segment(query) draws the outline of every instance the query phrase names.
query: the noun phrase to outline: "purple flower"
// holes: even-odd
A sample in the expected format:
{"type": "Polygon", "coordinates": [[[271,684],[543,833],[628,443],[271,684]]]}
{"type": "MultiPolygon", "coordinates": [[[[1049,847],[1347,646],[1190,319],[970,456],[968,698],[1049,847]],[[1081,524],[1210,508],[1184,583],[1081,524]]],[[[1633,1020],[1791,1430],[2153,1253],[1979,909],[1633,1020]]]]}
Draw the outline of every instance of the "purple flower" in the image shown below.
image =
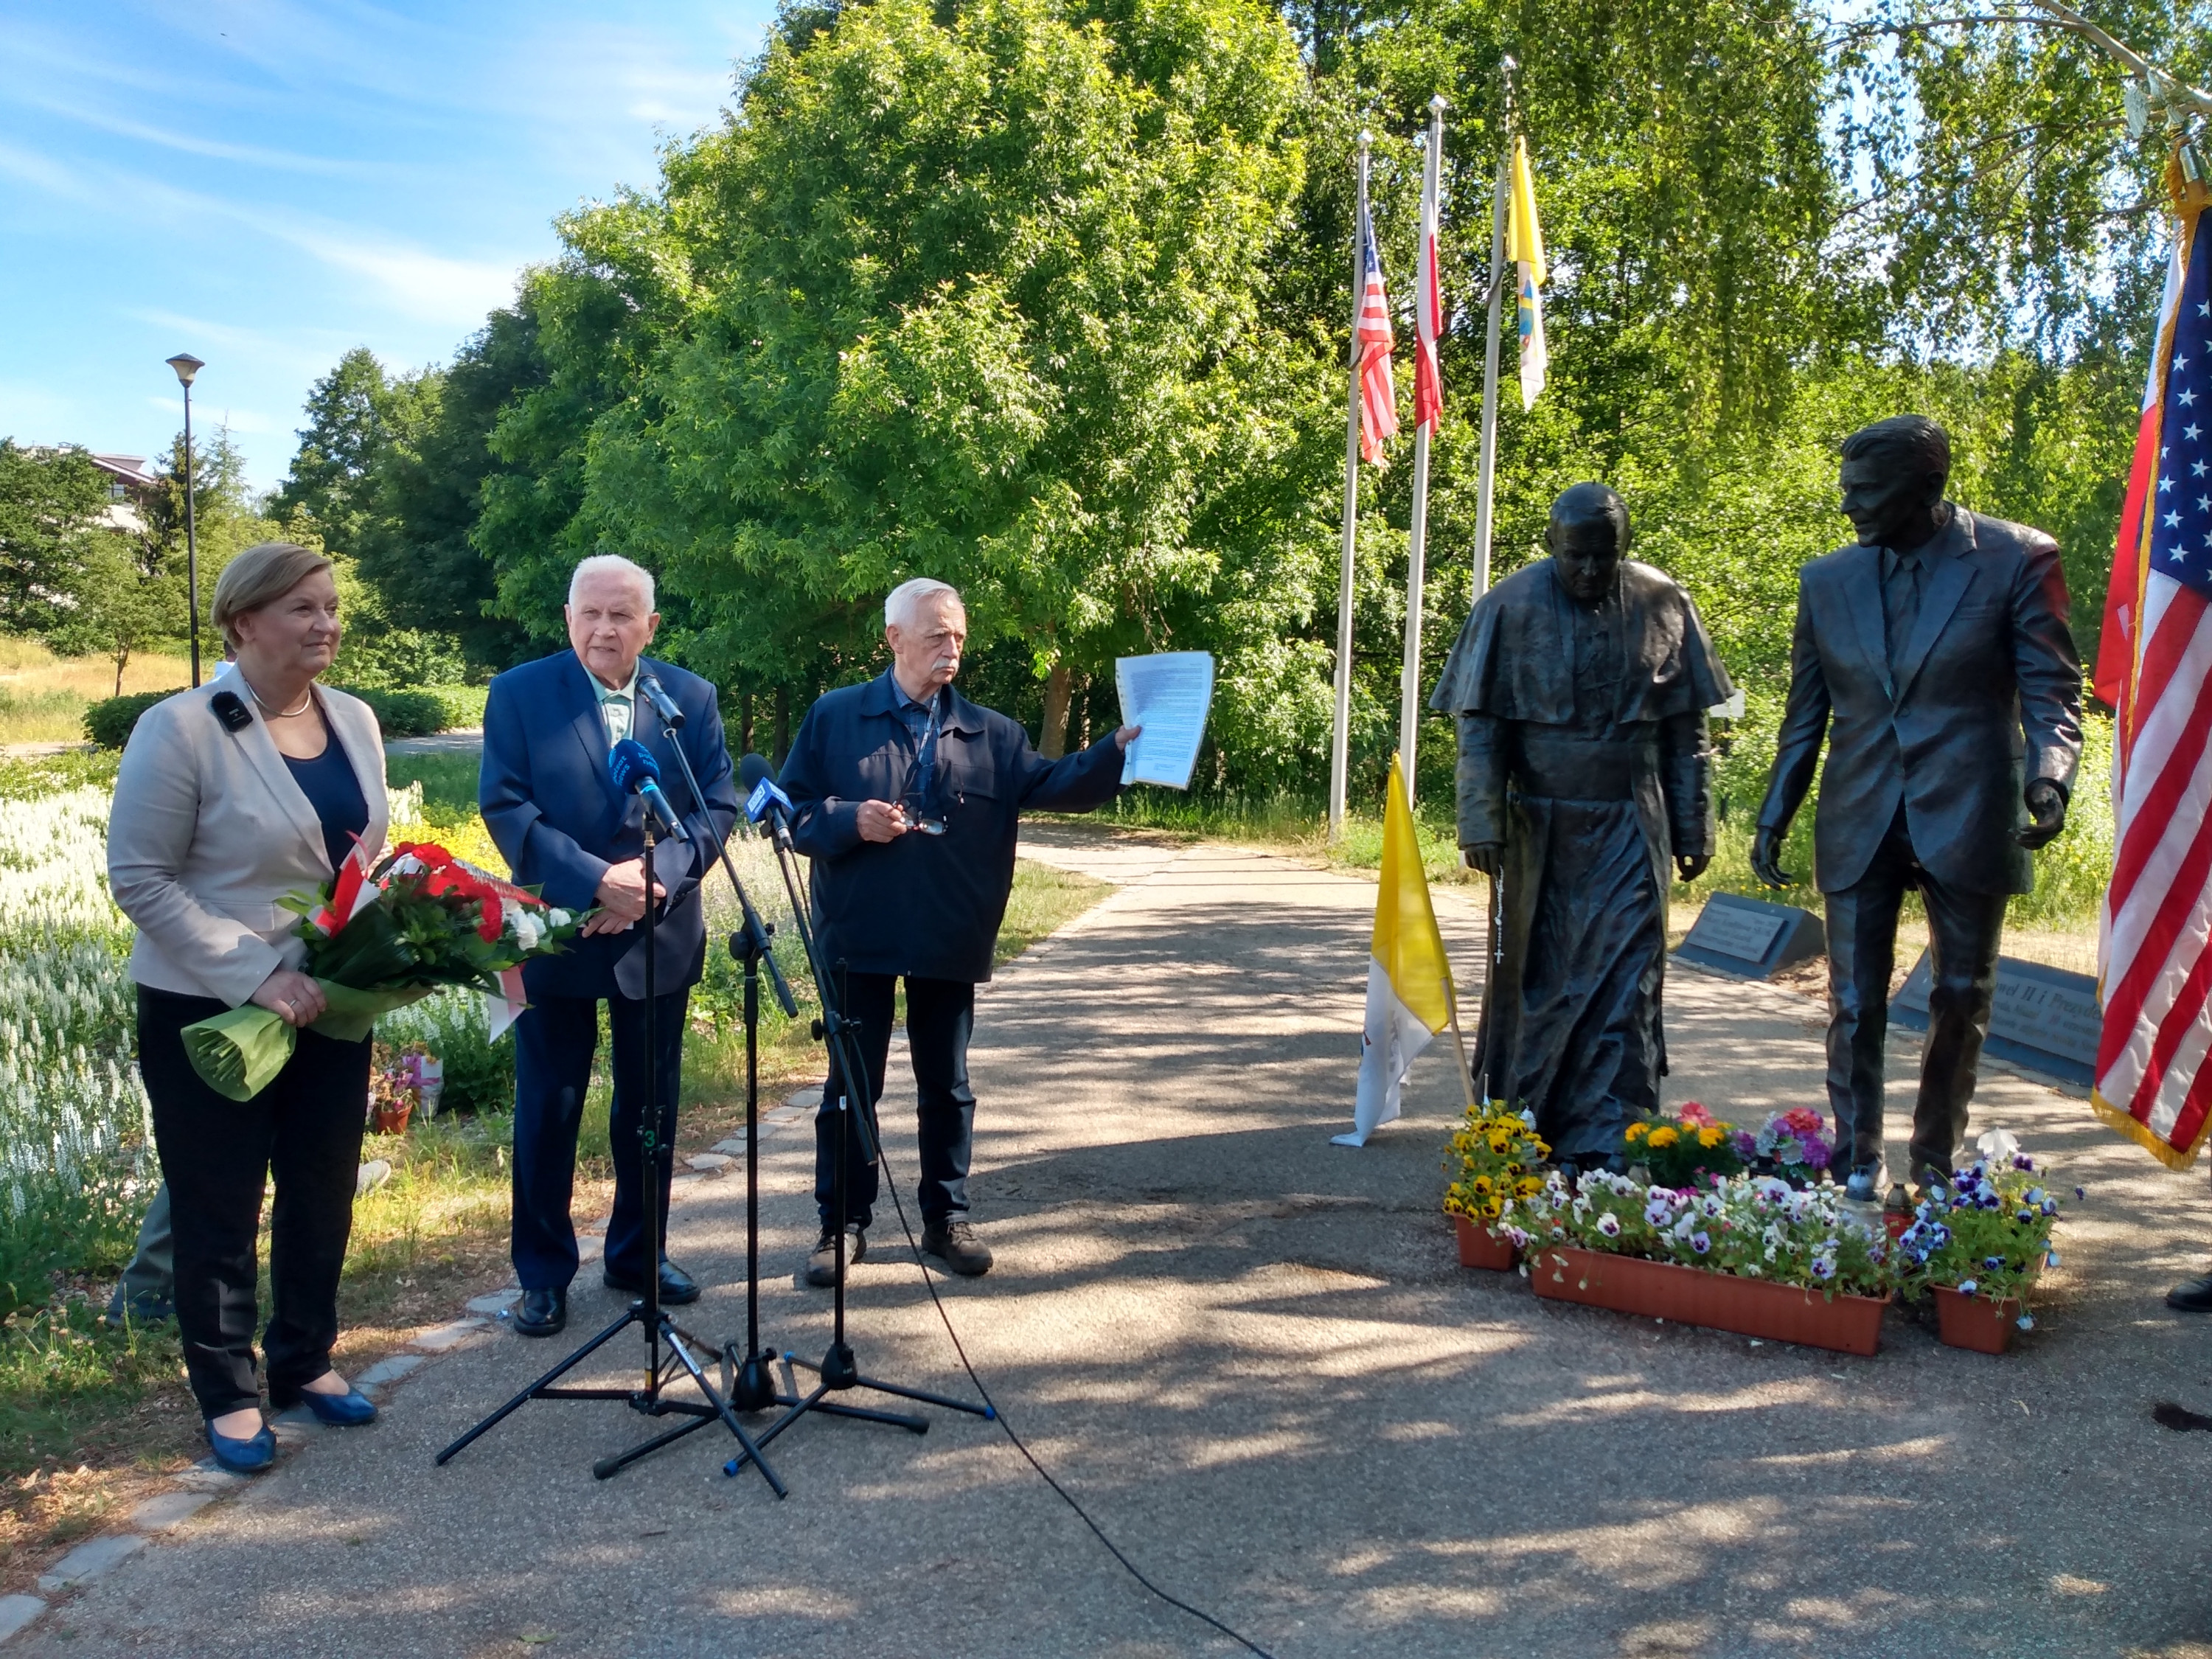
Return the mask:
{"type": "Polygon", "coordinates": [[[2024,1331],[2033,1329],[2035,1322],[2032,1316],[2023,1313],[2016,1322],[2019,1328],[2024,1331]]]}
{"type": "Polygon", "coordinates": [[[1699,1231],[1692,1235],[1689,1241],[1694,1251],[1700,1255],[1707,1253],[1711,1246],[1709,1235],[1705,1231],[1699,1231]]]}
{"type": "Polygon", "coordinates": [[[2004,1264],[2002,1257],[1993,1255],[1984,1258],[1984,1268],[1994,1271],[2002,1269],[2004,1264]]]}
{"type": "Polygon", "coordinates": [[[2033,1171],[2034,1168],[2033,1158],[2026,1155],[2015,1155],[2012,1161],[2014,1169],[2025,1171],[2033,1171]]]}
{"type": "Polygon", "coordinates": [[[1596,1230],[1602,1235],[1608,1237],[1617,1237],[1620,1231],[1620,1222],[1615,1215],[1608,1212],[1601,1215],[1596,1223],[1596,1230]]]}
{"type": "Polygon", "coordinates": [[[1817,1138],[1808,1137],[1802,1143],[1802,1148],[1801,1162],[1811,1170],[1817,1170],[1826,1169],[1832,1161],[1832,1149],[1824,1142],[1817,1138]]]}
{"type": "Polygon", "coordinates": [[[1956,1287],[1958,1293],[1963,1297],[1971,1297],[1974,1295],[1977,1288],[1977,1282],[1972,1279],[1962,1281],[1956,1287]]]}
{"type": "Polygon", "coordinates": [[[1753,1161],[1758,1155],[1756,1137],[1751,1132],[1738,1129],[1732,1134],[1732,1146],[1737,1155],[1747,1163],[1753,1161]]]}

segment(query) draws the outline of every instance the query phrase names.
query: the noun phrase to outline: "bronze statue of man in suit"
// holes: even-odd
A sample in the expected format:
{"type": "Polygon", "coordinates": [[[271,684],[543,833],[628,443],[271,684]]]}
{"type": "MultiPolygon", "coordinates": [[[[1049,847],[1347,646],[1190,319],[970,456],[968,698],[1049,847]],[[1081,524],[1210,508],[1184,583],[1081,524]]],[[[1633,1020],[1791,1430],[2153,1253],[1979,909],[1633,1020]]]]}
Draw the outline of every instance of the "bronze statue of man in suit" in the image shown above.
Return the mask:
{"type": "Polygon", "coordinates": [[[1603,484],[1577,483],[1553,503],[1545,539],[1552,555],[1513,573],[1476,601],[1430,704],[1458,720],[1457,834],[1466,860],[1499,884],[1500,955],[1486,996],[1476,1075],[1486,1094],[1529,1109],[1557,1158],[1588,1168],[1618,1156],[1626,1121],[1656,1112],[1666,1062],[1661,1015],[1669,884],[1703,874],[1714,848],[1706,712],[1731,691],[1688,594],[1660,570],[1627,559],[1632,536],[1626,503],[1603,484]]]}
{"type": "Polygon", "coordinates": [[[2055,542],[2040,531],[1975,514],[1943,499],[1950,464],[1948,436],[1933,420],[1906,414],[1860,429],[1842,444],[1841,507],[1858,540],[1808,564],[1801,574],[1789,697],[1752,858],[1755,873],[1776,888],[1793,880],[1779,866],[1780,849],[1827,740],[1814,831],[1814,877],[1825,897],[1830,971],[1827,1089],[1838,1135],[1835,1160],[1854,1199],[1879,1198],[1887,1180],[1882,1152],[1883,1058],[1897,919],[1903,893],[1917,889],[1928,911],[1931,958],[1930,1023],[1909,1153],[1913,1179],[1948,1181],[1965,1130],[1991,1004],[2002,919],[2009,895],[2032,888],[2031,853],[2061,833],[2081,750],[2081,665],[2068,626],[2068,595],[2055,542]]]}

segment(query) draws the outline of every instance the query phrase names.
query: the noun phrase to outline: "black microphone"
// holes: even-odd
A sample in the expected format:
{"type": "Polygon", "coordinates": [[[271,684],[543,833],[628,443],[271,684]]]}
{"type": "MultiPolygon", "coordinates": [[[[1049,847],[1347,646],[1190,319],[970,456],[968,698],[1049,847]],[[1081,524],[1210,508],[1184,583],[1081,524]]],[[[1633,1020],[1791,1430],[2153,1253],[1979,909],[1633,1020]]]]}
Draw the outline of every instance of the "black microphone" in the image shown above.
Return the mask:
{"type": "Polygon", "coordinates": [[[691,837],[659,786],[659,766],[648,750],[633,738],[624,738],[615,745],[610,756],[610,773],[617,789],[641,796],[647,806],[676,839],[688,842],[691,837]]]}
{"type": "Polygon", "coordinates": [[[638,691],[646,698],[669,731],[679,729],[685,724],[685,715],[654,674],[645,674],[639,677],[638,691]]]}

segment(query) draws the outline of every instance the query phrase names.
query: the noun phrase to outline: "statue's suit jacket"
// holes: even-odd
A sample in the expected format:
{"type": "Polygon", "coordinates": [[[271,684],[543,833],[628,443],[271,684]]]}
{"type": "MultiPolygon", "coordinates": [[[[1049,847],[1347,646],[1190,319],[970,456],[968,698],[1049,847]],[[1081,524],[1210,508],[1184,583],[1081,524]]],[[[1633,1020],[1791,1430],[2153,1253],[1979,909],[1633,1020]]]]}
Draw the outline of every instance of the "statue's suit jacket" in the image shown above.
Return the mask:
{"type": "Polygon", "coordinates": [[[1815,880],[1822,891],[1838,891],[1860,881],[1902,805],[1916,858],[1938,881],[1967,892],[2027,892],[2032,886],[2032,859],[2012,837],[2027,821],[2021,794],[2027,780],[2047,779],[2069,790],[2079,763],[2081,670],[2068,626],[2068,597],[2056,542],[2041,532],[1949,507],[1949,523],[1924,547],[1920,611],[1893,680],[1885,634],[1880,548],[1853,544],[1808,563],[1801,574],[1789,697],[1759,828],[1784,829],[1803,799],[1826,738],[1829,745],[1815,820],[1815,880]]]}

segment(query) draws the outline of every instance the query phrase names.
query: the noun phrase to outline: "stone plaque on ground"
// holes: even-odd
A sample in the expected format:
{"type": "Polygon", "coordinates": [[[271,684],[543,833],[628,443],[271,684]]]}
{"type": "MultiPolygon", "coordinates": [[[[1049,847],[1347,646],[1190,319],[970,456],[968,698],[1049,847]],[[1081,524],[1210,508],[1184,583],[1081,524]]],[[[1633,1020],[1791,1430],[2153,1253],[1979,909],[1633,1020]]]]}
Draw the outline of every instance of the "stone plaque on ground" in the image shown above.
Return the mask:
{"type": "Polygon", "coordinates": [[[1716,893],[1710,898],[1675,955],[1691,963],[1740,978],[1762,978],[1820,955],[1826,946],[1821,921],[1806,910],[1725,893],[1716,893]]]}
{"type": "MultiPolygon", "coordinates": [[[[1999,958],[1986,1053],[2087,1088],[2092,1084],[2102,1022],[2094,977],[2008,957],[1999,958]]],[[[1890,1006],[1891,1021],[1924,1032],[1929,1027],[1929,994],[1933,970],[1925,951],[1890,1006]]]]}

